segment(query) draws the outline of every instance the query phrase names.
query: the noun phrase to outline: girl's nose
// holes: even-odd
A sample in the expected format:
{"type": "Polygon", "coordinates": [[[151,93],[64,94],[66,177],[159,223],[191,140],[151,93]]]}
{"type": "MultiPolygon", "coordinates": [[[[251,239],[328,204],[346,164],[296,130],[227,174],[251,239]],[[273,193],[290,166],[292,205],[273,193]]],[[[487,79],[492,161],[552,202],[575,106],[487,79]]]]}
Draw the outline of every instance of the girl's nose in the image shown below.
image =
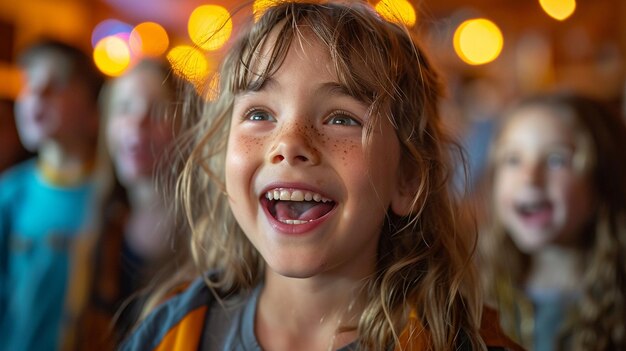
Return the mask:
{"type": "Polygon", "coordinates": [[[320,161],[320,155],[314,144],[311,133],[298,127],[293,127],[285,126],[278,131],[274,142],[268,154],[268,161],[273,164],[285,163],[291,166],[304,165],[317,165],[320,161]]]}
{"type": "Polygon", "coordinates": [[[543,184],[545,176],[544,168],[542,164],[537,162],[534,162],[527,165],[524,169],[524,175],[526,183],[539,186],[543,184]]]}

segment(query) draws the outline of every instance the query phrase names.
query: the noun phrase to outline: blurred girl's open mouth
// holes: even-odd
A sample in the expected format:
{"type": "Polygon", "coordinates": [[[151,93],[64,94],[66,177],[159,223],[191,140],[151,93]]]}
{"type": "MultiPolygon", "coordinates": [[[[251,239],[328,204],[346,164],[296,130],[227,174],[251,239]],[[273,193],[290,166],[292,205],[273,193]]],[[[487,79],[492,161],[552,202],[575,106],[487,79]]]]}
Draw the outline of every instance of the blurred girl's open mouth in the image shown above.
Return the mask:
{"type": "Polygon", "coordinates": [[[540,200],[542,201],[524,202],[519,202],[515,204],[515,210],[519,217],[525,222],[532,225],[545,225],[549,223],[552,217],[553,211],[553,206],[551,202],[547,200],[540,200]]]}

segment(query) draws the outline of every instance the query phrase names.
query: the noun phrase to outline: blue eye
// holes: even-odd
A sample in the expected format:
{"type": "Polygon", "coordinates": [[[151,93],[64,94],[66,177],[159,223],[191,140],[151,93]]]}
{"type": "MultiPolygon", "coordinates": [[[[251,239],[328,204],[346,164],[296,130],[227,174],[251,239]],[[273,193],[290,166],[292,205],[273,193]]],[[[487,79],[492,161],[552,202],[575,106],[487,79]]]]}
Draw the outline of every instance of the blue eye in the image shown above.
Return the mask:
{"type": "Polygon", "coordinates": [[[501,157],[500,162],[500,166],[512,167],[516,167],[517,166],[521,163],[521,158],[519,155],[511,153],[512,154],[506,154],[501,157]]]}
{"type": "Polygon", "coordinates": [[[552,153],[547,156],[546,161],[548,167],[553,169],[569,167],[570,163],[570,157],[567,155],[562,154],[558,153],[552,153]]]}
{"type": "Polygon", "coordinates": [[[327,122],[327,123],[331,125],[348,126],[360,126],[363,124],[355,118],[344,112],[338,111],[340,112],[334,112],[330,117],[327,122]]]}
{"type": "Polygon", "coordinates": [[[252,109],[245,114],[245,119],[252,121],[276,121],[274,117],[272,116],[267,112],[263,110],[256,109],[252,109]]]}

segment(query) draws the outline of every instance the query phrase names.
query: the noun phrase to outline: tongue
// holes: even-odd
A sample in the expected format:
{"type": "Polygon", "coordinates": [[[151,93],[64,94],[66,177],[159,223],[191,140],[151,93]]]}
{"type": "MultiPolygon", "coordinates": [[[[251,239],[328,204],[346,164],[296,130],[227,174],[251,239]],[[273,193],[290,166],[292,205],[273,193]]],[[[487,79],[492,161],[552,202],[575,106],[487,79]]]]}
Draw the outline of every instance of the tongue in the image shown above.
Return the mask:
{"type": "Polygon", "coordinates": [[[308,221],[320,218],[327,213],[333,208],[333,204],[329,202],[328,203],[324,203],[309,201],[302,202],[286,201],[277,201],[275,208],[276,212],[276,218],[279,220],[297,220],[308,221]]]}
{"type": "Polygon", "coordinates": [[[527,223],[537,225],[542,225],[546,224],[551,220],[552,216],[552,207],[548,205],[543,205],[534,208],[531,210],[520,211],[521,216],[527,223]]]}

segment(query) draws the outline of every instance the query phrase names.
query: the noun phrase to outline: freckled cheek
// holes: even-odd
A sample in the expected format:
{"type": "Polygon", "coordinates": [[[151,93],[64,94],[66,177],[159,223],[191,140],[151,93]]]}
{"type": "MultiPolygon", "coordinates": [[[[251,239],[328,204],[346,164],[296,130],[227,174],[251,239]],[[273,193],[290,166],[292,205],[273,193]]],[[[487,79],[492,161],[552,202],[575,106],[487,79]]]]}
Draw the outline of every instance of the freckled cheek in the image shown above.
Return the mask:
{"type": "Polygon", "coordinates": [[[228,184],[230,180],[237,179],[241,179],[241,177],[250,177],[262,158],[262,151],[263,149],[261,141],[257,138],[242,134],[231,134],[228,144],[226,159],[226,178],[228,184]]]}
{"type": "Polygon", "coordinates": [[[344,167],[366,169],[365,160],[365,155],[360,141],[353,140],[346,138],[342,139],[338,138],[323,137],[318,145],[320,149],[328,150],[334,160],[339,163],[344,167]]]}
{"type": "Polygon", "coordinates": [[[258,157],[262,155],[263,143],[261,139],[257,137],[252,136],[242,133],[233,133],[230,137],[228,148],[229,152],[243,156],[246,158],[258,157]]]}

